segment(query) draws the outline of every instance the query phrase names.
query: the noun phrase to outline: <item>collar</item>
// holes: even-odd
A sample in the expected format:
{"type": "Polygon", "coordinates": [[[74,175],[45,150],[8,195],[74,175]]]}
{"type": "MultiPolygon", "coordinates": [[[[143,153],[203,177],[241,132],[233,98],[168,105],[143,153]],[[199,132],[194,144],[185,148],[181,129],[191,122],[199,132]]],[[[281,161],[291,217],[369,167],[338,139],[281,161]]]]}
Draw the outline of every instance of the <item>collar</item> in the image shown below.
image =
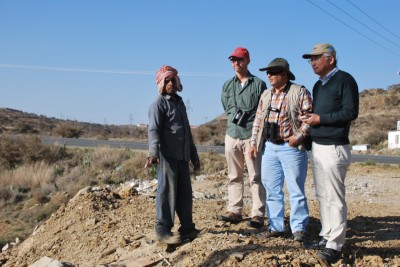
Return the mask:
{"type": "MultiPolygon", "coordinates": [[[[248,73],[248,80],[247,81],[253,80],[253,76],[249,71],[248,73]]],[[[240,82],[240,81],[236,75],[234,76],[234,80],[240,82]]]]}
{"type": "Polygon", "coordinates": [[[327,75],[321,78],[321,76],[319,79],[322,83],[322,85],[326,84],[329,80],[339,69],[336,66],[334,69],[330,71],[327,75]]]}
{"type": "Polygon", "coordinates": [[[177,99],[175,100],[179,100],[182,98],[177,94],[174,95],[174,96],[167,94],[162,94],[162,98],[163,97],[167,100],[172,100],[177,99]]]}
{"type": "Polygon", "coordinates": [[[284,85],[284,89],[282,91],[278,90],[277,89],[273,87],[273,92],[275,95],[278,91],[280,93],[284,92],[282,93],[287,93],[290,88],[291,84],[292,83],[288,80],[286,84],[284,85]]]}

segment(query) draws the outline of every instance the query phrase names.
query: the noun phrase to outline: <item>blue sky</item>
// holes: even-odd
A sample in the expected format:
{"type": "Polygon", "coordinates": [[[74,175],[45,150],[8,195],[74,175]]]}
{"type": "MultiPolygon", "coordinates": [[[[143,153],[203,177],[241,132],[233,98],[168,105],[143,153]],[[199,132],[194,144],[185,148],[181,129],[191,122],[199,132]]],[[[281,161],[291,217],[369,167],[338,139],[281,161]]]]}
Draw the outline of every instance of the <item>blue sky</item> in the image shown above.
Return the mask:
{"type": "Polygon", "coordinates": [[[179,71],[184,89],[181,95],[187,105],[191,124],[200,125],[223,113],[220,98],[222,83],[234,75],[231,64],[227,58],[235,47],[244,46],[250,51],[251,62],[249,68],[252,73],[267,81],[266,75],[258,70],[277,57],[283,57],[288,60],[298,83],[305,85],[310,91],[317,78],[310,66],[301,56],[309,52],[315,43],[332,43],[337,51],[339,68],[352,74],[358,83],[360,90],[374,88],[386,88],[390,85],[400,83],[400,37],[399,20],[400,0],[313,0],[260,1],[214,0],[193,1],[181,0],[161,1],[95,0],[0,0],[0,106],[51,117],[103,124],[132,124],[147,123],[147,109],[157,95],[155,72],[164,64],[173,66],[179,71]]]}

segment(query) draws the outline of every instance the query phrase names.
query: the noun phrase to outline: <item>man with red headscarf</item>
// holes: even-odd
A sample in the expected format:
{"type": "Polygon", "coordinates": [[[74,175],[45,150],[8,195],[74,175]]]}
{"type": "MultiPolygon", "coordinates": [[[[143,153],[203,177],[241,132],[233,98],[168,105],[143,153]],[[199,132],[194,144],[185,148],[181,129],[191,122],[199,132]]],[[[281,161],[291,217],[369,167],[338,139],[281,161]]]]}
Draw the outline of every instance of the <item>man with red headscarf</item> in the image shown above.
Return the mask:
{"type": "Polygon", "coordinates": [[[146,163],[146,167],[152,164],[158,164],[158,185],[156,197],[156,223],[155,230],[157,239],[162,243],[171,244],[176,244],[188,239],[193,240],[199,232],[195,227],[192,217],[192,190],[189,169],[189,161],[191,161],[196,171],[200,168],[200,162],[196,148],[194,144],[184,103],[178,94],[183,88],[179,78],[177,70],[170,66],[163,65],[156,75],[156,80],[159,94],[154,102],[149,109],[149,124],[148,131],[149,153],[146,163]],[[180,221],[179,236],[174,236],[171,230],[174,225],[174,219],[175,211],[180,221]]]}

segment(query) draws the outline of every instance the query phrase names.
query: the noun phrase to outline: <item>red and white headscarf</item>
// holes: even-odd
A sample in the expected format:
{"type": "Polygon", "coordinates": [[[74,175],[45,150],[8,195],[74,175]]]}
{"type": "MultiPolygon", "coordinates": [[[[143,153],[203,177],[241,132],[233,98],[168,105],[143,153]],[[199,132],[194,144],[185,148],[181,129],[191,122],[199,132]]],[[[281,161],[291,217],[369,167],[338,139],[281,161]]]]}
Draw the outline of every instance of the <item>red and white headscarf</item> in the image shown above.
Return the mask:
{"type": "Polygon", "coordinates": [[[178,92],[182,91],[183,87],[180,81],[180,79],[178,75],[178,71],[172,67],[170,66],[164,65],[157,71],[156,76],[156,80],[158,88],[158,92],[162,95],[165,84],[165,79],[168,78],[174,78],[176,82],[177,90],[178,92]]]}

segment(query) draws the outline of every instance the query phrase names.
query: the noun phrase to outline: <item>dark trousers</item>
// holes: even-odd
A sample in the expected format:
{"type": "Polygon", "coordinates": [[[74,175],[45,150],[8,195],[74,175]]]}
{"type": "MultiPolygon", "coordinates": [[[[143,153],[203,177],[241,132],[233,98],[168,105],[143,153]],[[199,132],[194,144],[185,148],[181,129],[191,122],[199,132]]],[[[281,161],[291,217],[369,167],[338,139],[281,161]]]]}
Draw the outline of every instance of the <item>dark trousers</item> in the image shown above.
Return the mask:
{"type": "Polygon", "coordinates": [[[174,216],[176,212],[180,222],[179,232],[182,234],[188,233],[194,230],[195,226],[192,217],[192,189],[189,170],[189,162],[177,160],[160,155],[160,163],[158,171],[158,186],[156,196],[156,225],[155,229],[157,234],[170,234],[171,230],[174,225],[174,216]]]}

